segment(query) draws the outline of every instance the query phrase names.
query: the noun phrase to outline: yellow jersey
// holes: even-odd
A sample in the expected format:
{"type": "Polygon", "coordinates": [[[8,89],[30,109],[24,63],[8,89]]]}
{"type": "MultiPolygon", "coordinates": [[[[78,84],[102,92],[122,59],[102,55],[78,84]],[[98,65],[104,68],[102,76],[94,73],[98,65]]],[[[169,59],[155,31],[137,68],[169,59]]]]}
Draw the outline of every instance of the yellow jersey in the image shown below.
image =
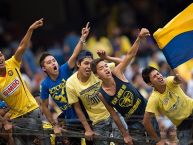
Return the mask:
{"type": "Polygon", "coordinates": [[[11,120],[25,114],[39,107],[36,101],[27,88],[26,84],[25,84],[21,78],[20,65],[21,65],[20,62],[17,61],[13,55],[9,60],[5,61],[6,71],[6,75],[2,77],[0,77],[0,99],[5,101],[10,108],[10,111],[8,112],[11,120]]]}
{"type": "Polygon", "coordinates": [[[76,72],[67,80],[66,84],[66,88],[67,96],[69,104],[71,104],[75,103],[79,101],[79,99],[81,100],[86,110],[91,121],[95,124],[103,120],[106,120],[110,115],[109,113],[102,102],[99,98],[98,96],[98,92],[100,88],[101,84],[101,81],[92,73],[87,82],[82,82],[78,80],[77,76],[77,72],[76,72]]]}
{"type": "Polygon", "coordinates": [[[148,101],[146,108],[146,112],[154,113],[157,117],[158,116],[161,114],[165,115],[177,126],[185,119],[189,117],[192,113],[193,109],[193,99],[192,99],[186,95],[180,87],[180,85],[175,84],[174,81],[174,77],[171,76],[166,78],[166,89],[164,93],[162,93],[162,94],[157,91],[153,90],[153,91],[148,101]]]}

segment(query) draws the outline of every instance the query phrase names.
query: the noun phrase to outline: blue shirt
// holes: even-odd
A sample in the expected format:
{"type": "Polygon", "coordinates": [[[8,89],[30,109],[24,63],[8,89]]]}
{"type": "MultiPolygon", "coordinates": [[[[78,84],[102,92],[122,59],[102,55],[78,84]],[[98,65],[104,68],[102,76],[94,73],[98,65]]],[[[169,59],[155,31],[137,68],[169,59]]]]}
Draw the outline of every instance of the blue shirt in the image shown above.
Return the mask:
{"type": "Polygon", "coordinates": [[[77,117],[75,111],[72,106],[68,104],[68,102],[66,94],[66,80],[72,75],[73,71],[69,68],[68,63],[66,63],[59,67],[59,75],[57,79],[55,81],[50,78],[49,76],[46,77],[41,84],[40,91],[40,95],[42,100],[48,99],[50,95],[55,102],[63,112],[63,115],[65,119],[76,119],[77,117]]]}

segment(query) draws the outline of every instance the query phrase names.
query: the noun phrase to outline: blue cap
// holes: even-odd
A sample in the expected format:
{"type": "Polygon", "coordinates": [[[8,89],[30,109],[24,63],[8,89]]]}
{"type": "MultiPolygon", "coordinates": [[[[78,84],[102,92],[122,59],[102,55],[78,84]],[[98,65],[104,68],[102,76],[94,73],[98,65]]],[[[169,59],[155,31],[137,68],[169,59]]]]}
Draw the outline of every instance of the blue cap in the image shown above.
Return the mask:
{"type": "Polygon", "coordinates": [[[86,50],[81,50],[81,51],[77,57],[77,59],[75,60],[79,61],[87,57],[89,57],[93,59],[93,55],[90,51],[86,50]]]}

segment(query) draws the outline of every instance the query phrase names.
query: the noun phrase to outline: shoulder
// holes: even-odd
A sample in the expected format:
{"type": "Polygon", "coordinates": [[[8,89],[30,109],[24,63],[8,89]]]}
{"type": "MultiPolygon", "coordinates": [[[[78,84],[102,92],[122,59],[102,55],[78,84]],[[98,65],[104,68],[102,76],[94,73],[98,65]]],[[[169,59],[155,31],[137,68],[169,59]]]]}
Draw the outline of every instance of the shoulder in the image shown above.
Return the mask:
{"type": "Polygon", "coordinates": [[[50,80],[48,76],[43,80],[42,79],[41,86],[42,87],[47,87],[50,83],[49,84],[50,80]]]}
{"type": "Polygon", "coordinates": [[[74,70],[70,68],[68,62],[65,63],[59,67],[63,70],[72,71],[74,70]]]}
{"type": "Polygon", "coordinates": [[[148,100],[148,104],[153,103],[151,104],[157,103],[157,102],[159,99],[160,94],[155,91],[153,91],[148,100]]]}
{"type": "Polygon", "coordinates": [[[147,105],[145,111],[151,113],[158,114],[158,110],[157,109],[159,104],[158,100],[159,102],[159,96],[156,95],[160,95],[156,93],[152,93],[148,100],[147,105]]]}
{"type": "Polygon", "coordinates": [[[20,66],[21,62],[18,62],[13,55],[12,57],[5,61],[6,65],[8,65],[12,66],[12,65],[16,66],[20,66]]]}
{"type": "Polygon", "coordinates": [[[90,77],[92,79],[94,79],[98,81],[100,81],[100,80],[92,71],[90,77]]]}
{"type": "Polygon", "coordinates": [[[166,79],[166,84],[169,86],[176,86],[179,85],[174,83],[174,78],[176,77],[172,76],[168,76],[166,79]]]}
{"type": "Polygon", "coordinates": [[[67,79],[66,84],[70,84],[75,83],[73,84],[78,83],[77,72],[76,72],[73,74],[67,79]]]}

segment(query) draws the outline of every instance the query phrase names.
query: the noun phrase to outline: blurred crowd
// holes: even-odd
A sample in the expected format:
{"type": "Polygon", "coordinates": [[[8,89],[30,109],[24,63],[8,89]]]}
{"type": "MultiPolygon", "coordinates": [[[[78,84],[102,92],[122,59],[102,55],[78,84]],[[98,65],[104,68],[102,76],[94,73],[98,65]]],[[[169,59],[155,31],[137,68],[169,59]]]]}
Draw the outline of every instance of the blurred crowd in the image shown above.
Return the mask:
{"type": "MultiPolygon", "coordinates": [[[[101,18],[96,20],[102,19],[97,23],[92,23],[93,19],[91,19],[91,32],[87,40],[85,47],[93,53],[94,58],[98,58],[97,50],[104,50],[108,55],[118,57],[124,58],[124,54],[129,50],[137,37],[141,27],[150,27],[151,32],[151,36],[142,41],[138,52],[135,58],[125,71],[125,76],[140,92],[146,99],[148,99],[152,90],[152,88],[146,85],[142,78],[141,73],[142,69],[148,66],[152,66],[159,70],[161,74],[165,77],[172,75],[172,71],[160,49],[158,47],[153,37],[153,32],[160,27],[162,23],[159,21],[166,20],[169,16],[167,17],[168,7],[164,7],[166,2],[159,0],[154,1],[142,0],[138,1],[132,0],[128,3],[123,1],[118,3],[109,0],[111,8],[107,10],[108,4],[101,2],[99,2],[98,6],[104,5],[100,11],[101,18]],[[143,16],[151,14],[154,13],[147,19],[143,18],[143,16]],[[138,10],[138,13],[134,12],[138,10]]],[[[21,70],[23,79],[34,96],[39,96],[40,82],[45,79],[46,75],[41,69],[39,65],[39,59],[41,54],[45,51],[47,51],[55,57],[60,65],[64,64],[72,54],[76,45],[80,39],[80,30],[78,30],[69,26],[67,30],[62,29],[60,33],[58,29],[54,33],[54,29],[47,27],[43,28],[38,35],[39,36],[34,35],[31,42],[28,44],[28,48],[25,53],[24,52],[21,70]]],[[[0,50],[6,57],[6,59],[10,58],[14,53],[19,44],[22,34],[24,26],[15,21],[11,21],[9,17],[0,16],[0,50]]],[[[178,71],[184,79],[182,86],[187,95],[193,98],[193,58],[184,64],[178,67],[178,71]]],[[[180,2],[176,2],[177,5],[180,5],[180,2]]],[[[0,104],[0,106],[5,106],[5,104],[0,104]]]]}
{"type": "MultiPolygon", "coordinates": [[[[165,21],[177,14],[176,7],[183,8],[182,6],[187,4],[176,1],[174,11],[169,13],[169,5],[174,7],[170,1],[165,2],[160,0],[152,1],[145,0],[136,1],[132,0],[128,2],[126,1],[116,1],[110,0],[106,2],[98,1],[88,2],[89,7],[86,11],[91,12],[86,16],[90,17],[90,14],[101,16],[101,17],[97,19],[99,22],[94,21],[93,25],[92,23],[93,19],[91,17],[91,23],[92,30],[87,42],[86,48],[94,54],[94,57],[97,57],[96,51],[99,49],[105,50],[110,55],[120,57],[124,57],[124,55],[131,47],[141,27],[147,27],[149,30],[154,31],[159,27],[163,26],[165,21]],[[101,8],[99,12],[96,11],[97,7],[101,8]],[[92,7],[94,9],[92,14],[91,11],[92,7]],[[151,14],[152,16],[146,17],[151,14]]],[[[46,28],[40,32],[38,37],[34,36],[28,47],[30,48],[24,53],[22,68],[23,77],[32,92],[38,92],[41,80],[45,77],[44,73],[40,71],[40,67],[38,63],[39,57],[42,52],[46,50],[54,55],[60,65],[68,60],[80,38],[78,28],[72,28],[69,26],[65,26],[66,30],[61,29],[61,34],[55,34],[59,31],[49,30],[51,28],[46,28]]],[[[164,76],[168,76],[171,71],[162,53],[156,44],[152,36],[143,41],[135,59],[131,65],[127,67],[125,74],[128,80],[134,83],[136,87],[140,90],[142,94],[148,98],[150,90],[143,82],[140,73],[143,68],[149,65],[159,69],[164,76]]],[[[24,30],[22,24],[11,20],[10,12],[10,8],[6,1],[1,1],[0,33],[0,48],[7,58],[11,56],[17,47],[22,35],[21,35],[24,30]]],[[[193,60],[191,60],[186,63],[178,67],[178,71],[184,78],[184,83],[183,87],[187,92],[189,96],[193,97],[193,68],[192,70],[193,60]]]]}

